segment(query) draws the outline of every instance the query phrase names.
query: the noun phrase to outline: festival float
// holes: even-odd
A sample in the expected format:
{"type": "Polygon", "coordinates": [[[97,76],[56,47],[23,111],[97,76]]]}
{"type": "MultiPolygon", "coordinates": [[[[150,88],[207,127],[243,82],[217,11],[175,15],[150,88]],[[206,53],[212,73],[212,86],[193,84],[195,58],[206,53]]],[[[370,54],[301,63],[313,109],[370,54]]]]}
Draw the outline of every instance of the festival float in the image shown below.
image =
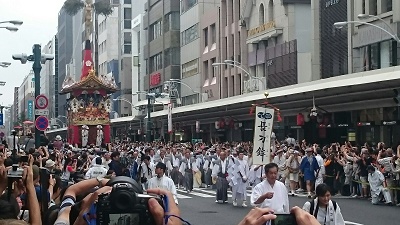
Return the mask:
{"type": "MultiPolygon", "coordinates": [[[[112,110],[112,104],[111,95],[119,89],[115,82],[113,76],[100,75],[96,75],[92,55],[90,38],[92,29],[92,18],[93,10],[101,8],[90,0],[77,4],[73,1],[66,1],[63,8],[70,14],[76,13],[75,8],[84,8],[85,27],[86,35],[85,48],[83,54],[83,61],[81,77],[79,81],[75,81],[69,73],[62,84],[60,95],[70,94],[67,100],[68,136],[68,142],[73,145],[77,145],[83,148],[90,146],[95,146],[99,147],[110,142],[111,132],[110,114],[112,110]]],[[[109,5],[103,6],[99,5],[108,10],[109,5]]]]}

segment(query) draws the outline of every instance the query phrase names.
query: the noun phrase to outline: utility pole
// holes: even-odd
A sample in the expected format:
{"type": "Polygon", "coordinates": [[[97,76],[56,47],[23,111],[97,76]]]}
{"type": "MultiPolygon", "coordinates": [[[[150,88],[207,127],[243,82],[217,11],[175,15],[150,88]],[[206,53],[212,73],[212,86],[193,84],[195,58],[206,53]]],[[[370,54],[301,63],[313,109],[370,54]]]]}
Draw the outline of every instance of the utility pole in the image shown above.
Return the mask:
{"type": "MultiPolygon", "coordinates": [[[[41,63],[41,47],[39,44],[35,44],[33,47],[33,65],[32,67],[34,72],[35,92],[35,100],[40,94],[40,73],[42,68],[41,63]]],[[[35,148],[39,148],[40,146],[40,132],[35,125],[35,148]]],[[[35,106],[35,110],[37,110],[38,109],[36,103],[35,106]]],[[[38,116],[39,115],[35,115],[35,122],[38,116]]]]}
{"type": "MultiPolygon", "coordinates": [[[[15,54],[11,56],[15,60],[20,60],[22,64],[26,64],[27,61],[33,62],[33,64],[32,68],[34,72],[35,92],[35,98],[40,95],[40,73],[42,68],[41,64],[45,64],[47,60],[53,60],[54,56],[46,54],[42,54],[41,51],[41,45],[37,44],[34,44],[33,49],[33,54],[28,56],[27,54],[15,54]]],[[[40,132],[35,125],[35,148],[41,147],[40,146],[40,132]]],[[[35,122],[38,117],[38,115],[35,115],[35,122]]],[[[35,110],[38,109],[36,103],[35,105],[35,110]]]]}

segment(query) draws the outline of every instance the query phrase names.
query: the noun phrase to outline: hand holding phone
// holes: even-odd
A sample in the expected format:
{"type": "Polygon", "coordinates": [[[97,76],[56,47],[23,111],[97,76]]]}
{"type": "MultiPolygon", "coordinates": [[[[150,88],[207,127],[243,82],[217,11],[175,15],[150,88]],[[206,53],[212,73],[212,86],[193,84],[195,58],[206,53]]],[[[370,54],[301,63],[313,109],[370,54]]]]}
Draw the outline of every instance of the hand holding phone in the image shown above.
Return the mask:
{"type": "Polygon", "coordinates": [[[297,225],[296,219],[294,214],[274,214],[276,215],[276,219],[275,220],[271,220],[271,225],[297,225]]]}

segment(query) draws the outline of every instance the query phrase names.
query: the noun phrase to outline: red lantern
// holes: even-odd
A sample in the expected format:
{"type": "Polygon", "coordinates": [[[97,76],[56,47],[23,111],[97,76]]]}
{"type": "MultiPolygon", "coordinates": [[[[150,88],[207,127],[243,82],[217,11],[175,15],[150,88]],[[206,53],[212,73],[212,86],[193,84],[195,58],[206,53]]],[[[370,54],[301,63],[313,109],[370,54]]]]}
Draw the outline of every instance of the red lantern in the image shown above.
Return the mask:
{"type": "Polygon", "coordinates": [[[301,113],[300,112],[297,116],[297,126],[303,126],[305,122],[304,117],[305,116],[301,113]]]}

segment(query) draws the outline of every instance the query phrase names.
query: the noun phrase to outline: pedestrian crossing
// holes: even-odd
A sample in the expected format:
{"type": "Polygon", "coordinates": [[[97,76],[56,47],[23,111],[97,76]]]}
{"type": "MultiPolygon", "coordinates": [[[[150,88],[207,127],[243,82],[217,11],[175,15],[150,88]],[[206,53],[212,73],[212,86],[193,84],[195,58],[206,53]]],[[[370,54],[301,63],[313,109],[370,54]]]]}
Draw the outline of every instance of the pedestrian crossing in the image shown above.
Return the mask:
{"type": "MultiPolygon", "coordinates": [[[[177,198],[180,199],[190,199],[195,197],[208,198],[215,198],[216,196],[216,191],[215,189],[197,188],[193,188],[192,192],[189,193],[182,189],[177,189],[177,198]]],[[[228,198],[231,198],[232,196],[232,192],[228,190],[228,198]]],[[[247,196],[250,197],[251,195],[251,190],[247,190],[247,196]]]]}

